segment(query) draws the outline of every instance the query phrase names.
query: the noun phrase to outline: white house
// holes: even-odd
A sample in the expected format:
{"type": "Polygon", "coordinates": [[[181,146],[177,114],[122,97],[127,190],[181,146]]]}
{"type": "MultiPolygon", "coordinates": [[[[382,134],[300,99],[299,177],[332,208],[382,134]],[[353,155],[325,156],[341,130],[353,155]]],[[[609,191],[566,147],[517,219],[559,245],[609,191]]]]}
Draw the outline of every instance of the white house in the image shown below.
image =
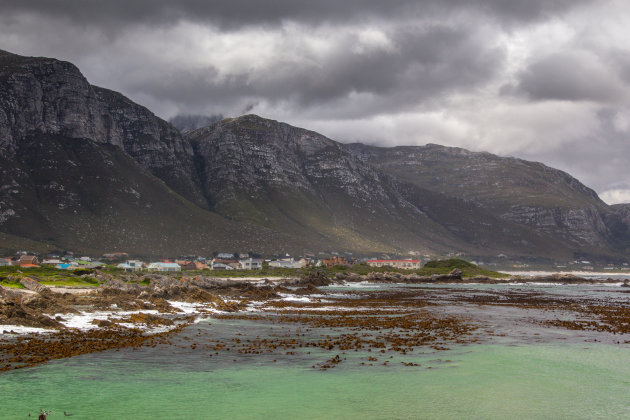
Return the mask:
{"type": "Polygon", "coordinates": [[[232,266],[222,262],[213,262],[212,265],[212,270],[233,270],[234,268],[232,266]]]}
{"type": "Polygon", "coordinates": [[[295,261],[291,258],[292,259],[284,259],[273,261],[272,260],[269,264],[270,267],[281,268],[301,268],[302,266],[300,262],[299,261],[295,261]]]}
{"type": "Polygon", "coordinates": [[[117,267],[122,269],[125,271],[133,272],[138,271],[142,271],[143,267],[143,263],[142,261],[134,260],[129,260],[125,263],[122,263],[117,265],[117,267]]]}
{"type": "Polygon", "coordinates": [[[263,260],[261,259],[245,258],[247,259],[243,259],[239,260],[240,268],[240,269],[247,270],[255,270],[262,269],[263,260]]]}
{"type": "Polygon", "coordinates": [[[64,262],[58,259],[44,259],[41,264],[44,265],[56,265],[61,264],[64,262]]]}
{"type": "Polygon", "coordinates": [[[153,262],[148,265],[147,270],[150,271],[173,272],[177,272],[181,271],[181,269],[180,265],[175,263],[153,262]]]}

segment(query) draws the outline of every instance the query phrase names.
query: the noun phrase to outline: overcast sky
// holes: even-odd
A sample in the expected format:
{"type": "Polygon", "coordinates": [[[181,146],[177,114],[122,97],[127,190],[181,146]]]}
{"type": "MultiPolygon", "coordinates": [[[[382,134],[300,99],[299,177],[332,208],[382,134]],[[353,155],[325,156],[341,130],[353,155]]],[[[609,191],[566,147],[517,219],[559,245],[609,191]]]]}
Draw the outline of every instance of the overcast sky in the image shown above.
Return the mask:
{"type": "Polygon", "coordinates": [[[630,3],[626,0],[185,0],[106,0],[0,0],[0,48],[20,54],[51,56],[76,63],[91,83],[119,91],[167,119],[179,114],[236,116],[248,112],[309,128],[343,142],[359,141],[377,145],[417,145],[435,143],[537,160],[569,172],[594,189],[609,203],[630,202],[630,3]]]}

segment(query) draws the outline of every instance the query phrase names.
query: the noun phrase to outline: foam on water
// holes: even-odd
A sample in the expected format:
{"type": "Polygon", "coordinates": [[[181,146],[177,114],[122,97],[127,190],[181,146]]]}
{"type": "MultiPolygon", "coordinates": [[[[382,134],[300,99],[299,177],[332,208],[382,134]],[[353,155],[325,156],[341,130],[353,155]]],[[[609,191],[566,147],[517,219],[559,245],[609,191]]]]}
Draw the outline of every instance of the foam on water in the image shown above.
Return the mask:
{"type": "Polygon", "coordinates": [[[7,331],[7,334],[19,334],[19,335],[23,334],[44,333],[51,333],[57,331],[53,329],[47,329],[32,327],[13,325],[0,325],[0,335],[5,334],[5,331],[7,331]]]}
{"type": "Polygon", "coordinates": [[[302,302],[313,302],[311,301],[313,300],[308,297],[304,296],[297,296],[288,294],[280,293],[279,294],[282,298],[281,300],[285,301],[302,302]]]}
{"type": "Polygon", "coordinates": [[[73,328],[81,330],[89,330],[99,327],[92,322],[97,320],[120,319],[135,314],[141,313],[154,315],[160,313],[156,310],[138,310],[136,311],[107,311],[83,312],[76,314],[56,314],[49,317],[54,318],[59,317],[64,320],[58,321],[68,328],[73,328]]]}

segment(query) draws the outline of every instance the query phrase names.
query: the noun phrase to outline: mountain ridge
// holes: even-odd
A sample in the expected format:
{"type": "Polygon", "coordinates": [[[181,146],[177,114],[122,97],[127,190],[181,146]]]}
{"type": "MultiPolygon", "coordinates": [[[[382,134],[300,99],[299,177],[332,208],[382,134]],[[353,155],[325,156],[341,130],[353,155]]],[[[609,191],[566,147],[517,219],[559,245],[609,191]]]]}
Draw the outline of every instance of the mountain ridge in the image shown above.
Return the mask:
{"type": "Polygon", "coordinates": [[[618,259],[630,245],[630,218],[622,207],[607,206],[593,191],[568,174],[538,163],[435,145],[387,148],[339,143],[313,131],[252,115],[229,118],[184,133],[118,92],[91,85],[74,65],[54,59],[18,56],[0,50],[0,231],[13,241],[22,238],[53,246],[103,252],[121,247],[145,254],[172,254],[244,249],[273,253],[346,251],[365,254],[417,252],[431,254],[463,252],[469,255],[494,255],[506,252],[516,256],[556,258],[589,255],[618,259]]]}

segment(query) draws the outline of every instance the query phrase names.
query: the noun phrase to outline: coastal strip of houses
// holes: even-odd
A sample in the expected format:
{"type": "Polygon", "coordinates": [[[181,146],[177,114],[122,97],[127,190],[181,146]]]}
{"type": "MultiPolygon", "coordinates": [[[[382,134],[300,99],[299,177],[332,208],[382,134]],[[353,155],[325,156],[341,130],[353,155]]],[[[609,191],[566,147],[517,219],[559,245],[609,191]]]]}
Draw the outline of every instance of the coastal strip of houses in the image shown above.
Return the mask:
{"type": "MultiPolygon", "coordinates": [[[[264,258],[255,258],[247,254],[216,253],[216,257],[209,259],[197,256],[187,257],[183,259],[146,262],[136,259],[129,259],[116,265],[116,267],[127,272],[139,272],[143,271],[156,272],[170,272],[212,270],[261,270],[265,262],[264,258]]],[[[357,260],[350,257],[335,255],[329,258],[319,260],[311,256],[296,259],[288,255],[272,260],[266,260],[269,267],[274,268],[299,269],[309,267],[321,267],[350,266],[359,263],[364,263],[372,267],[390,267],[400,269],[412,270],[421,268],[422,264],[420,259],[367,259],[357,260]]],[[[74,258],[73,256],[67,256],[61,257],[54,255],[40,261],[37,255],[23,254],[17,254],[20,255],[9,258],[0,258],[0,266],[18,266],[25,268],[45,266],[71,270],[82,268],[102,268],[105,264],[87,257],[74,258]]],[[[124,257],[129,257],[124,253],[104,254],[103,259],[110,259],[124,257]]]]}
{"type": "Polygon", "coordinates": [[[421,261],[416,259],[404,259],[400,260],[386,259],[372,259],[366,261],[367,265],[374,267],[386,267],[386,266],[395,268],[412,270],[421,268],[421,261]]]}
{"type": "Polygon", "coordinates": [[[21,268],[53,267],[59,269],[70,269],[85,268],[87,269],[100,268],[104,266],[102,262],[93,261],[87,257],[83,257],[86,259],[72,260],[64,260],[57,258],[48,258],[40,261],[38,256],[34,255],[23,254],[16,258],[0,258],[0,266],[17,266],[21,268]]]}
{"type": "Polygon", "coordinates": [[[208,262],[192,261],[186,260],[166,261],[145,263],[138,260],[127,260],[126,262],[118,264],[117,267],[128,272],[134,272],[146,270],[150,272],[172,272],[198,270],[260,270],[263,266],[263,259],[251,258],[234,259],[233,254],[224,254],[232,258],[216,258],[208,262]]]}

